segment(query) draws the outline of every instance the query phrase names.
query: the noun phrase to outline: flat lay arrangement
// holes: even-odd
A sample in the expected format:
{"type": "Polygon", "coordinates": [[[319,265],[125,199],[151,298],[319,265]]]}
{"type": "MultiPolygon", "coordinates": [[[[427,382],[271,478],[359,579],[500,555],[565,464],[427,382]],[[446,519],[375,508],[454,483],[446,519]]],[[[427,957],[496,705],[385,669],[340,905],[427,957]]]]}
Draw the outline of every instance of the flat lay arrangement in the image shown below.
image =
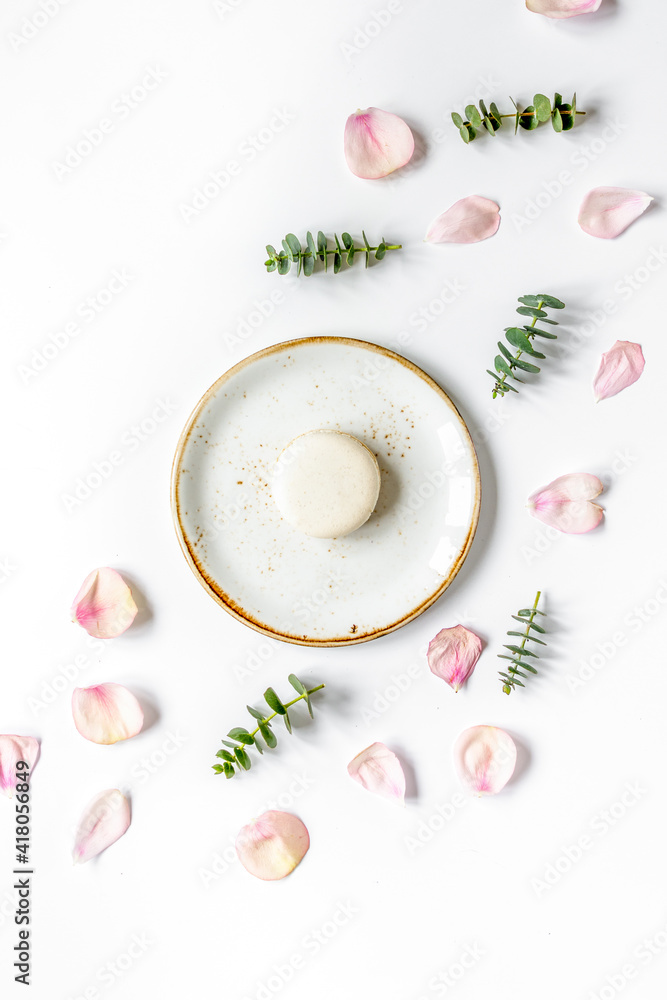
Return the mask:
{"type": "MultiPolygon", "coordinates": [[[[262,0],[212,3],[194,15],[168,0],[154,44],[164,55],[114,101],[117,48],[136,19],[130,50],[145,61],[156,6],[113,12],[107,52],[102,15],[73,8],[6,18],[16,78],[41,80],[62,44],[97,82],[87,96],[62,79],[54,121],[40,109],[33,139],[13,117],[22,145],[7,167],[34,245],[36,294],[27,314],[49,336],[16,338],[8,365],[16,374],[7,467],[18,475],[8,494],[5,588],[13,669],[0,723],[0,784],[10,817],[0,834],[0,969],[9,989],[71,999],[196,994],[255,1000],[380,996],[395,1000],[493,993],[502,998],[656,996],[667,939],[657,886],[664,864],[656,843],[666,805],[660,775],[662,673],[652,663],[667,596],[660,518],[660,410],[663,177],[635,111],[662,82],[656,23],[644,58],[636,50],[640,15],[615,0],[526,0],[504,10],[483,0],[478,11],[410,10],[396,0],[365,12],[347,1],[329,15],[305,5],[281,11],[262,0]],[[74,268],[85,269],[103,251],[114,279],[52,307],[74,268]],[[29,210],[29,177],[46,137],[68,149],[29,210]],[[337,92],[293,89],[299,52],[318,40],[318,79],[337,92]],[[477,13],[481,38],[453,53],[448,26],[465,38],[477,13]],[[64,900],[62,926],[46,922],[43,899],[64,900]],[[381,957],[403,923],[405,939],[394,964],[381,957]],[[54,233],[70,224],[66,254],[52,256],[54,233]],[[515,946],[501,940],[500,925],[525,928],[515,946]],[[68,926],[89,960],[73,964],[68,926]],[[287,68],[269,72],[274,44],[287,68]]],[[[10,212],[0,246],[8,265],[7,328],[18,328],[28,280],[20,218],[10,212]]],[[[17,104],[29,116],[35,81],[17,104]]]]}

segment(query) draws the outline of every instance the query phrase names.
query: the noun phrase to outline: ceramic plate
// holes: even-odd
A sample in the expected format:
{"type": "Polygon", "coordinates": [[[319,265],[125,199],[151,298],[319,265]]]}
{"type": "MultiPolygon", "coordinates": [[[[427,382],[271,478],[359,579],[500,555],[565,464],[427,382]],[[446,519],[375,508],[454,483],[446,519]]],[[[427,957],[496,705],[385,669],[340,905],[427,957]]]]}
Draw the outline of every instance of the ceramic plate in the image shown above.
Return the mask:
{"type": "Polygon", "coordinates": [[[310,646],[333,646],[366,641],[397,629],[419,615],[445,591],[466,558],[478,522],[481,484],[475,452],[466,425],[444,391],[423,371],[399,355],[373,344],[348,338],[314,337],[277,344],[248,357],[220,377],[197,405],[180,438],[173,466],[172,504],[177,533],[187,561],[206,590],[235,618],[273,638],[310,646]],[[334,540],[307,537],[283,521],[272,498],[273,467],[281,451],[295,436],[316,428],[334,428],[355,435],[376,455],[383,477],[377,508],[366,524],[351,534],[334,540]]]}

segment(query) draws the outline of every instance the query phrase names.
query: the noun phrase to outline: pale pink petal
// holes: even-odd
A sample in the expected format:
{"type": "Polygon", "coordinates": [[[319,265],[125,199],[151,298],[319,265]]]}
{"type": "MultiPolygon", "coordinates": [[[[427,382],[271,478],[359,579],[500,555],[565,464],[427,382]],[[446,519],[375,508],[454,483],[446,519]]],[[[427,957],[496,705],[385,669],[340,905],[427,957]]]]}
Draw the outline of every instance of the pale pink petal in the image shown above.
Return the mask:
{"type": "Polygon", "coordinates": [[[139,733],[143,725],[143,711],[136,697],[125,686],[115,683],[106,683],[87,688],[75,688],[72,697],[72,709],[75,725],[80,734],[94,743],[108,745],[133,737],[139,733]]]}
{"type": "Polygon", "coordinates": [[[16,787],[17,781],[21,781],[22,777],[26,772],[30,776],[39,752],[39,743],[35,738],[15,735],[0,735],[0,791],[11,798],[16,787]],[[29,765],[27,769],[22,768],[18,770],[16,765],[20,761],[25,762],[29,765]]]}
{"type": "Polygon", "coordinates": [[[89,805],[80,820],[76,835],[73,856],[75,863],[85,863],[116,842],[127,830],[131,821],[130,804],[126,797],[117,789],[110,789],[99,794],[89,805]]]}
{"type": "Polygon", "coordinates": [[[394,753],[382,743],[376,742],[358,754],[347,766],[348,774],[364,788],[368,791],[393,801],[398,801],[403,805],[406,786],[405,776],[400,762],[394,753]]]}
{"type": "Polygon", "coordinates": [[[427,654],[429,668],[436,676],[440,677],[457,692],[473,671],[482,650],[482,643],[479,637],[473,632],[461,625],[441,630],[429,644],[427,654]]]}
{"type": "Polygon", "coordinates": [[[583,231],[592,236],[603,239],[612,239],[620,234],[649,207],[654,198],[644,192],[615,187],[599,187],[590,191],[585,197],[580,208],[578,222],[583,231]]]}
{"type": "Polygon", "coordinates": [[[74,600],[72,608],[72,620],[77,622],[92,636],[99,638],[113,638],[123,633],[132,623],[137,613],[137,607],[132,597],[130,589],[121,576],[113,569],[106,567],[92,571],[86,578],[74,600]]]}
{"type": "Polygon", "coordinates": [[[344,150],[347,164],[352,173],[361,178],[372,179],[383,177],[403,166],[411,159],[414,151],[414,137],[408,125],[398,115],[372,107],[363,111],[359,110],[347,118],[344,135],[344,150]]]}
{"type": "Polygon", "coordinates": [[[641,346],[631,342],[617,341],[608,352],[603,353],[598,371],[595,377],[593,385],[595,400],[599,401],[615,395],[638,380],[644,370],[645,362],[641,346]]]}
{"type": "Polygon", "coordinates": [[[448,243],[469,244],[484,240],[496,233],[500,224],[499,207],[494,201],[474,194],[462,199],[455,203],[432,223],[425,237],[425,242],[436,243],[448,243]]]}
{"type": "Polygon", "coordinates": [[[494,794],[502,790],[514,772],[517,754],[516,745],[508,733],[497,727],[483,725],[469,728],[460,734],[454,745],[454,763],[459,779],[466,788],[479,795],[494,794]]]}
{"type": "Polygon", "coordinates": [[[604,512],[600,506],[591,501],[602,492],[603,486],[599,478],[591,474],[570,474],[559,477],[547,486],[533,493],[529,498],[527,505],[531,515],[562,532],[576,534],[588,532],[597,526],[602,519],[604,512]]]}
{"type": "Polygon", "coordinates": [[[582,14],[590,13],[598,10],[601,0],[526,0],[526,6],[531,12],[535,12],[551,18],[566,18],[582,14]]]}
{"type": "Polygon", "coordinates": [[[281,879],[291,873],[304,857],[310,846],[308,830],[300,819],[292,814],[280,811],[270,810],[243,827],[236,838],[236,851],[242,865],[251,874],[260,879],[269,881],[281,879]]]}

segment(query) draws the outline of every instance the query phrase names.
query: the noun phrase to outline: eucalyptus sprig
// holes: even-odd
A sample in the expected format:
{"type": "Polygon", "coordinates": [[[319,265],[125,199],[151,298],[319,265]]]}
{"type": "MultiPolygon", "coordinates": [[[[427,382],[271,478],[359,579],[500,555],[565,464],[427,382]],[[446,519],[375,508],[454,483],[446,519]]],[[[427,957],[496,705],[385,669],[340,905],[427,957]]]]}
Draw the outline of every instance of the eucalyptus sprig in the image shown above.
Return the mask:
{"type": "Polygon", "coordinates": [[[557,339],[556,334],[541,329],[536,326],[538,318],[542,324],[559,325],[556,321],[549,319],[545,308],[560,309],[566,307],[560,300],[544,293],[523,296],[518,299],[521,304],[516,311],[523,316],[532,316],[532,324],[521,327],[505,328],[505,336],[510,345],[518,349],[513,356],[500,340],[498,346],[500,353],[494,359],[495,372],[487,369],[487,373],[494,379],[493,398],[499,395],[503,396],[510,391],[519,393],[517,388],[507,382],[508,377],[522,384],[524,380],[517,376],[516,370],[528,373],[540,373],[540,368],[524,359],[522,355],[545,360],[545,355],[535,350],[533,343],[535,336],[550,340],[557,339]]]}
{"type": "Polygon", "coordinates": [[[271,712],[265,714],[248,705],[247,710],[257,723],[257,727],[250,731],[243,727],[232,728],[227,734],[234,742],[226,740],[221,741],[228,750],[220,749],[215,756],[221,759],[223,763],[213,765],[213,769],[216,774],[224,774],[228,778],[233,778],[237,770],[249,770],[253,762],[244,747],[254,746],[261,755],[265,751],[258,737],[259,733],[267,747],[273,749],[277,744],[277,738],[271,727],[271,723],[277,716],[281,716],[288,732],[292,734],[292,726],[288,709],[300,701],[305,701],[309,714],[313,718],[311,695],[325,687],[322,683],[309,690],[294,674],[289,674],[288,681],[298,693],[297,697],[286,703],[282,702],[271,686],[265,691],[264,698],[271,712]]]}
{"type": "Polygon", "coordinates": [[[528,675],[525,671],[536,675],[537,669],[530,661],[539,659],[539,655],[527,647],[527,643],[535,643],[541,645],[547,645],[544,641],[531,634],[531,629],[540,634],[545,634],[545,630],[534,621],[536,615],[546,615],[537,608],[542,593],[538,591],[532,608],[518,610],[518,614],[511,616],[514,620],[525,626],[524,632],[511,630],[506,634],[511,637],[518,637],[522,639],[520,646],[513,643],[504,645],[504,648],[510,651],[511,655],[503,654],[498,654],[499,658],[509,660],[510,664],[505,672],[499,670],[499,675],[503,683],[502,691],[508,696],[516,686],[525,687],[520,678],[527,679],[528,675]]]}
{"type": "Polygon", "coordinates": [[[569,131],[574,127],[576,115],[583,115],[587,113],[576,109],[576,92],[571,103],[564,103],[560,94],[555,93],[553,104],[544,94],[535,94],[531,105],[520,111],[514,99],[510,97],[515,109],[514,113],[501,114],[493,101],[488,110],[484,101],[479,100],[479,107],[472,104],[465,107],[465,119],[454,111],[451,116],[464,142],[468,143],[475,139],[478,129],[484,128],[492,136],[500,129],[505,118],[515,118],[515,135],[519,127],[528,130],[534,130],[541,123],[550,119],[555,132],[569,131]]]}
{"type": "Polygon", "coordinates": [[[328,270],[329,259],[333,257],[333,270],[335,274],[340,271],[344,262],[352,266],[356,254],[365,254],[365,265],[368,269],[371,254],[377,260],[382,260],[388,251],[401,249],[401,245],[389,244],[383,240],[376,246],[370,246],[366,234],[362,231],[364,246],[357,246],[349,233],[343,232],[341,238],[334,234],[335,248],[329,248],[327,237],[319,230],[316,244],[311,232],[307,232],[305,248],[293,233],[288,233],[282,241],[282,251],[278,251],[271,245],[266,246],[268,257],[265,263],[268,272],[276,270],[282,275],[289,273],[293,263],[297,265],[297,274],[312,275],[318,260],[324,263],[324,271],[328,270]]]}

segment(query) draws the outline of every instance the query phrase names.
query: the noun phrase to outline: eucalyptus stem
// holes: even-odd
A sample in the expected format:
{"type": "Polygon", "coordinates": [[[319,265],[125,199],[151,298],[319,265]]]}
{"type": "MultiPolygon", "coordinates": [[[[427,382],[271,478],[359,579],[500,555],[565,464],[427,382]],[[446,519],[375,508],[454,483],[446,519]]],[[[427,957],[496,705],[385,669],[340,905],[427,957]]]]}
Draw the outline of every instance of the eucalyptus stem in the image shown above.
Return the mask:
{"type": "Polygon", "coordinates": [[[519,127],[529,131],[536,129],[540,123],[550,120],[554,130],[559,133],[573,129],[577,115],[587,114],[576,109],[576,92],[573,96],[571,103],[564,103],[561,94],[555,93],[553,102],[543,94],[534,94],[533,103],[521,111],[513,98],[509,98],[515,106],[515,113],[501,114],[493,101],[488,109],[481,99],[478,106],[471,104],[465,107],[465,118],[457,112],[451,113],[452,120],[464,142],[469,143],[475,139],[479,129],[483,128],[492,136],[502,127],[503,119],[511,118],[515,119],[515,135],[519,127]]]}
{"type": "Polygon", "coordinates": [[[324,271],[328,270],[329,258],[333,257],[333,271],[338,274],[344,262],[352,266],[356,254],[365,254],[365,265],[368,269],[371,254],[377,260],[382,260],[388,251],[394,251],[402,248],[400,244],[390,244],[383,240],[376,247],[371,245],[362,229],[363,246],[357,246],[349,233],[343,232],[340,238],[334,233],[335,248],[329,248],[327,237],[320,230],[315,241],[311,232],[307,232],[306,243],[304,247],[294,233],[288,233],[282,241],[283,250],[277,251],[271,244],[265,246],[269,258],[264,262],[268,272],[277,270],[280,275],[288,274],[293,264],[297,264],[297,274],[312,275],[318,260],[324,263],[324,271]]]}
{"type": "Polygon", "coordinates": [[[516,388],[507,381],[508,377],[520,383],[524,382],[515,372],[540,373],[540,367],[525,360],[524,355],[536,359],[546,359],[545,355],[534,348],[534,338],[557,339],[557,335],[536,326],[537,319],[545,324],[558,325],[557,321],[549,319],[546,309],[561,309],[565,306],[559,299],[544,293],[520,296],[517,311],[522,317],[527,316],[532,317],[532,322],[521,327],[516,326],[505,328],[505,337],[509,344],[517,349],[514,356],[501,341],[497,342],[500,353],[494,359],[495,371],[487,370],[494,380],[493,397],[504,396],[508,391],[519,392],[516,388]]]}
{"type": "Polygon", "coordinates": [[[509,660],[510,664],[505,672],[499,670],[499,675],[503,683],[502,689],[505,694],[509,695],[516,686],[526,687],[519,678],[527,679],[528,675],[525,671],[536,675],[537,670],[533,664],[526,661],[539,659],[539,655],[527,647],[528,642],[546,645],[544,641],[531,634],[531,630],[545,635],[545,629],[535,623],[535,616],[545,614],[537,608],[542,594],[538,590],[532,609],[520,609],[517,614],[512,616],[515,621],[525,625],[524,631],[520,632],[513,630],[508,631],[508,636],[517,637],[522,640],[520,644],[511,643],[504,646],[512,655],[498,654],[499,658],[509,660]]]}
{"type": "Polygon", "coordinates": [[[320,684],[308,689],[294,674],[290,674],[288,680],[297,693],[297,697],[284,704],[271,686],[264,692],[264,698],[270,710],[271,714],[265,714],[248,705],[247,710],[257,723],[256,728],[251,731],[244,727],[234,727],[227,734],[233,742],[223,739],[222,744],[230,749],[221,749],[215,755],[223,761],[212,766],[215,774],[224,774],[228,778],[234,777],[238,770],[249,770],[252,762],[245,748],[253,745],[262,756],[264,748],[258,737],[258,733],[268,748],[273,749],[277,744],[277,738],[270,724],[278,715],[282,718],[288,733],[293,731],[288,709],[303,700],[306,704],[311,718],[313,717],[311,695],[323,689],[326,685],[320,684]]]}

